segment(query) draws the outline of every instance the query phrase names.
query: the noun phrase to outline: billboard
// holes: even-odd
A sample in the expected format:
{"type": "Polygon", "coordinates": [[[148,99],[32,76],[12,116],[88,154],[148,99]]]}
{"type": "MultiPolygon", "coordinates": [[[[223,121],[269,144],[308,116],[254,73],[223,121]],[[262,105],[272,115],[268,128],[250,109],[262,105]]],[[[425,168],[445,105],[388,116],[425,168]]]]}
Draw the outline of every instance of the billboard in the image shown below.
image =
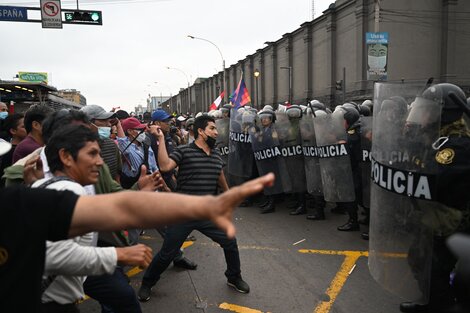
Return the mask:
{"type": "Polygon", "coordinates": [[[389,37],[387,32],[367,32],[366,35],[367,58],[368,63],[367,72],[367,80],[382,81],[387,80],[388,56],[388,41],[389,37]]]}
{"type": "Polygon", "coordinates": [[[48,74],[43,72],[19,72],[18,74],[19,82],[39,83],[43,83],[48,84],[48,74]]]}

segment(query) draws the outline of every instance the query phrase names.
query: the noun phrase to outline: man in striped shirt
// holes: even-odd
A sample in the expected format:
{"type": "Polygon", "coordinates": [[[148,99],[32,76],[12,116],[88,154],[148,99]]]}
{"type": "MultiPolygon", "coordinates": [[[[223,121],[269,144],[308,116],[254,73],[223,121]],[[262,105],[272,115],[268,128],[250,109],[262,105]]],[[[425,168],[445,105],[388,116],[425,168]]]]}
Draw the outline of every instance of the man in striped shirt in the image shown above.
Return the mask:
{"type": "MultiPolygon", "coordinates": [[[[219,187],[224,191],[229,189],[222,170],[224,164],[215,146],[215,141],[218,134],[214,119],[204,115],[197,118],[194,123],[195,141],[190,144],[178,147],[168,156],[165,146],[163,133],[158,126],[150,126],[150,132],[158,138],[159,142],[158,160],[161,171],[170,171],[178,166],[177,187],[176,192],[194,195],[216,195],[219,187]]],[[[210,221],[201,220],[193,221],[169,227],[162,247],[155,257],[144,275],[138,296],[141,301],[149,301],[151,294],[151,290],[177,253],[188,235],[194,230],[199,231],[219,244],[223,248],[227,266],[225,273],[228,280],[227,284],[242,293],[248,293],[250,289],[248,285],[241,277],[240,260],[236,238],[230,239],[210,221]]]]}

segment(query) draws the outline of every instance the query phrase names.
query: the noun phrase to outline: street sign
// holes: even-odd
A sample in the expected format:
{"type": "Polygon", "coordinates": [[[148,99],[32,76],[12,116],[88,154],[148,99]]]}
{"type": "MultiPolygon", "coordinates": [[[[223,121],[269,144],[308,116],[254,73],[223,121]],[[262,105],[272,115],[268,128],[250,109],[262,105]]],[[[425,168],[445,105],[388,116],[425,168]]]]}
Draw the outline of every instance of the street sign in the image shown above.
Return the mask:
{"type": "Polygon", "coordinates": [[[41,12],[42,28],[62,28],[62,22],[61,5],[60,0],[41,0],[40,2],[41,8],[41,12]]]}
{"type": "Polygon", "coordinates": [[[27,8],[23,7],[5,6],[0,6],[0,21],[27,21],[27,8]]]}

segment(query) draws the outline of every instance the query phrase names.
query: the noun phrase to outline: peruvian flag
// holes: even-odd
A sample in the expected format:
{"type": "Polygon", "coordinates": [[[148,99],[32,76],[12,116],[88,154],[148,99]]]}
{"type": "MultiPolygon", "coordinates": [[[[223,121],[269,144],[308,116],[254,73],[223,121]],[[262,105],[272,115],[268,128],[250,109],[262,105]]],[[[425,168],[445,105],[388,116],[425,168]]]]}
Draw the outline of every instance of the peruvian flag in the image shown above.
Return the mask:
{"type": "Polygon", "coordinates": [[[222,100],[224,96],[224,90],[218,97],[210,106],[209,111],[210,111],[218,109],[219,106],[222,101],[222,100]]]}

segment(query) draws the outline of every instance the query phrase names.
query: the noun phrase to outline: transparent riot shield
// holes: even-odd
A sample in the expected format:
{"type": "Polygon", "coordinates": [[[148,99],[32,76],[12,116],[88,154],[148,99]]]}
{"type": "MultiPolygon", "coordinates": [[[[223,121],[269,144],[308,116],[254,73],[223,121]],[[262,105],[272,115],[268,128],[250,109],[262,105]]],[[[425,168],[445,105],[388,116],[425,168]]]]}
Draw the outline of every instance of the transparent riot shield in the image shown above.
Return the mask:
{"type": "Polygon", "coordinates": [[[370,180],[371,164],[370,160],[371,156],[372,134],[372,116],[362,116],[360,120],[361,126],[361,147],[362,153],[360,161],[361,174],[362,178],[362,205],[367,208],[370,208],[370,180]]]}
{"type": "Polygon", "coordinates": [[[302,148],[302,144],[300,132],[300,118],[289,118],[286,113],[276,112],[276,119],[275,127],[279,137],[279,141],[281,148],[281,153],[284,160],[287,171],[286,175],[282,177],[285,182],[283,184],[286,188],[285,192],[289,192],[298,193],[306,191],[306,184],[304,160],[302,148]]]}
{"type": "Polygon", "coordinates": [[[225,118],[221,119],[217,119],[215,124],[217,128],[218,134],[216,141],[216,147],[219,151],[223,161],[224,161],[225,165],[224,169],[224,173],[227,174],[228,166],[229,139],[230,122],[230,118],[225,118]]]}
{"type": "Polygon", "coordinates": [[[424,86],[402,84],[376,83],[374,89],[374,110],[371,170],[370,236],[369,247],[369,267],[371,274],[378,283],[391,292],[408,300],[426,303],[429,297],[430,276],[433,233],[436,229],[433,225],[436,221],[434,213],[442,209],[442,205],[434,201],[436,194],[436,183],[437,163],[433,160],[437,152],[431,147],[438,137],[440,122],[440,99],[431,100],[420,97],[424,86]],[[409,110],[403,110],[403,102],[412,103],[409,110]]]}
{"type": "Polygon", "coordinates": [[[339,110],[325,116],[319,116],[314,118],[314,126],[317,145],[317,154],[320,159],[319,161],[324,195],[325,200],[331,202],[351,202],[355,200],[355,194],[352,170],[349,152],[346,145],[347,139],[347,134],[344,127],[343,111],[339,110]]]}
{"type": "Polygon", "coordinates": [[[288,174],[283,157],[282,158],[281,148],[277,132],[273,123],[255,128],[252,128],[251,137],[251,141],[255,160],[258,170],[260,176],[272,172],[274,173],[276,178],[273,186],[267,187],[263,191],[265,195],[270,195],[283,193],[290,188],[289,184],[285,184],[285,180],[282,179],[288,174]]]}
{"type": "Polygon", "coordinates": [[[300,121],[300,128],[304,158],[305,173],[306,179],[306,185],[308,193],[315,195],[323,195],[323,191],[321,177],[320,164],[319,159],[317,153],[317,147],[315,135],[315,131],[313,121],[313,115],[309,114],[308,115],[304,115],[300,121]]]}
{"type": "Polygon", "coordinates": [[[250,134],[250,128],[254,126],[257,115],[250,111],[242,109],[232,109],[230,117],[229,147],[228,156],[228,174],[244,178],[251,178],[254,159],[250,134]]]}

